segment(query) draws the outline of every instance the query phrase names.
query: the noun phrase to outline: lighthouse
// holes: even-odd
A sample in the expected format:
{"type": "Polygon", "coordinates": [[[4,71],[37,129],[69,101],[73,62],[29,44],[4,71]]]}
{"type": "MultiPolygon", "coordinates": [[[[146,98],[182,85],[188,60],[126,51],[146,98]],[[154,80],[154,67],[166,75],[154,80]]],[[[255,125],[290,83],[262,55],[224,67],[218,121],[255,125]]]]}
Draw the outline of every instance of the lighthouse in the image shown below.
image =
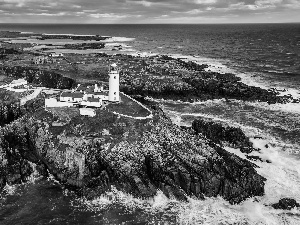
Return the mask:
{"type": "Polygon", "coordinates": [[[114,64],[110,65],[109,74],[109,95],[108,100],[111,102],[119,102],[120,99],[119,94],[119,71],[117,66],[114,62],[114,64]]]}

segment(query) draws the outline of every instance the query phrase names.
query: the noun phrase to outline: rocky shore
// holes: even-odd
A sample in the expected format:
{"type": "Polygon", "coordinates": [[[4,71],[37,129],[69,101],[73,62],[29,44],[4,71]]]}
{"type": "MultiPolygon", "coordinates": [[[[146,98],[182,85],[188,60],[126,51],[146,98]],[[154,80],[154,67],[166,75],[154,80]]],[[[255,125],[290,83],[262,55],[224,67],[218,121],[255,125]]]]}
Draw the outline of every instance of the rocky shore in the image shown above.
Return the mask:
{"type": "Polygon", "coordinates": [[[175,59],[171,57],[161,56],[162,60],[166,63],[174,64],[183,71],[179,73],[172,70],[166,70],[160,74],[165,79],[160,78],[149,77],[138,81],[131,79],[131,76],[125,74],[125,78],[123,82],[121,82],[121,89],[128,94],[146,96],[150,96],[154,98],[160,98],[193,102],[214,99],[219,99],[223,98],[228,99],[234,99],[248,101],[255,101],[268,102],[268,104],[294,102],[299,102],[299,99],[293,99],[293,97],[288,95],[282,96],[278,96],[279,92],[274,89],[266,90],[259,87],[249,86],[241,82],[240,78],[233,74],[223,74],[215,72],[205,71],[208,65],[200,65],[194,62],[186,62],[179,59],[175,59]]]}
{"type": "Polygon", "coordinates": [[[56,34],[42,34],[37,38],[42,40],[51,39],[69,39],[76,40],[93,41],[99,41],[104,40],[110,38],[108,37],[104,37],[97,35],[80,35],[56,34]]]}

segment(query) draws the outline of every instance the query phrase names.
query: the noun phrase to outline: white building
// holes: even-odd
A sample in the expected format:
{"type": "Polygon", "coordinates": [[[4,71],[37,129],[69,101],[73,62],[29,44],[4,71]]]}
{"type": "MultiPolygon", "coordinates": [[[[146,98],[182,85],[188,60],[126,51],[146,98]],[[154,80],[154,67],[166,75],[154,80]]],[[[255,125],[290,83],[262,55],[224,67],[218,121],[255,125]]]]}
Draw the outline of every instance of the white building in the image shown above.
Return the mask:
{"type": "Polygon", "coordinates": [[[83,93],[73,92],[62,92],[60,96],[60,101],[67,102],[81,102],[83,100],[84,96],[84,94],[83,93]]]}
{"type": "Polygon", "coordinates": [[[45,99],[45,107],[72,107],[73,105],[73,103],[67,102],[56,101],[58,100],[54,98],[48,98],[50,99],[45,99]]]}
{"type": "Polygon", "coordinates": [[[79,109],[80,111],[80,115],[84,115],[92,117],[94,117],[96,114],[95,110],[90,108],[81,108],[79,109]]]}
{"type": "Polygon", "coordinates": [[[111,102],[118,102],[120,101],[119,92],[119,71],[117,66],[115,63],[110,66],[109,75],[109,95],[108,100],[111,102]]]}

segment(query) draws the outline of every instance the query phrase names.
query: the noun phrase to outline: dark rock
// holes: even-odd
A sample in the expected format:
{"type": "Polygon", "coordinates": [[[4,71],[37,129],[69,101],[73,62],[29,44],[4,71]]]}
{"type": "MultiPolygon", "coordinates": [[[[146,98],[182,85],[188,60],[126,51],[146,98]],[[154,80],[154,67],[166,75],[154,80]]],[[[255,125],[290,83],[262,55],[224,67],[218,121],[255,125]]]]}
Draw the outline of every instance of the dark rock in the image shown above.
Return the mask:
{"type": "MultiPolygon", "coordinates": [[[[46,175],[45,168],[62,183],[79,190],[81,194],[90,198],[96,197],[110,189],[112,185],[118,189],[138,197],[147,197],[154,196],[159,188],[166,196],[184,200],[188,196],[195,196],[199,198],[215,196],[220,196],[232,203],[238,203],[249,197],[263,195],[265,179],[257,173],[250,162],[228,152],[214,143],[174,125],[156,105],[153,118],[145,121],[140,121],[117,116],[104,110],[97,111],[97,115],[91,118],[75,116],[61,129],[57,130],[52,127],[52,122],[58,118],[50,112],[40,109],[35,113],[31,113],[19,119],[17,123],[10,123],[1,129],[0,153],[4,163],[0,167],[0,174],[4,174],[1,183],[17,183],[25,180],[33,171],[28,161],[38,164],[37,170],[46,175]],[[112,133],[111,129],[120,130],[113,135],[102,134],[104,129],[112,133]]],[[[229,139],[237,145],[246,140],[239,139],[229,139]]],[[[64,113],[69,113],[67,108],[64,113]]]]}
{"type": "Polygon", "coordinates": [[[19,102],[7,103],[2,102],[1,104],[0,102],[0,126],[10,123],[15,120],[19,118],[24,115],[24,110],[20,106],[19,102]]]}
{"type": "Polygon", "coordinates": [[[66,44],[63,46],[67,49],[76,49],[80,50],[93,49],[101,49],[105,47],[105,44],[103,43],[81,43],[79,44],[66,44]]]}
{"type": "Polygon", "coordinates": [[[213,121],[212,119],[204,118],[199,118],[195,120],[194,120],[192,124],[192,128],[195,130],[196,134],[200,133],[206,137],[206,138],[210,139],[216,143],[220,144],[223,143],[227,143],[232,147],[236,148],[240,148],[241,152],[246,153],[250,153],[254,150],[252,146],[252,144],[249,140],[249,139],[240,128],[232,127],[227,125],[220,122],[213,121]]]}
{"type": "Polygon", "coordinates": [[[291,210],[291,209],[296,207],[300,207],[300,204],[296,202],[296,200],[288,198],[282,198],[284,199],[280,199],[279,202],[271,205],[274,209],[278,209],[291,210]]]}
{"type": "Polygon", "coordinates": [[[39,174],[45,177],[48,177],[49,175],[47,168],[45,164],[37,164],[36,166],[36,170],[37,170],[39,174]]]}

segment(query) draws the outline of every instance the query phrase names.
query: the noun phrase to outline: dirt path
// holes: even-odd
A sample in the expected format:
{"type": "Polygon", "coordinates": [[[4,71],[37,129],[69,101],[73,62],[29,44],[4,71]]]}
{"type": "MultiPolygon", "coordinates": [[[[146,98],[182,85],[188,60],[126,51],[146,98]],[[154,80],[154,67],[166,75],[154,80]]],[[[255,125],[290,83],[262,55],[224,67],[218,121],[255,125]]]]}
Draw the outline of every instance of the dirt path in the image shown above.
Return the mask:
{"type": "Polygon", "coordinates": [[[33,93],[24,97],[20,100],[20,105],[24,105],[26,102],[35,98],[40,94],[43,89],[44,88],[39,88],[35,89],[33,93]]]}

